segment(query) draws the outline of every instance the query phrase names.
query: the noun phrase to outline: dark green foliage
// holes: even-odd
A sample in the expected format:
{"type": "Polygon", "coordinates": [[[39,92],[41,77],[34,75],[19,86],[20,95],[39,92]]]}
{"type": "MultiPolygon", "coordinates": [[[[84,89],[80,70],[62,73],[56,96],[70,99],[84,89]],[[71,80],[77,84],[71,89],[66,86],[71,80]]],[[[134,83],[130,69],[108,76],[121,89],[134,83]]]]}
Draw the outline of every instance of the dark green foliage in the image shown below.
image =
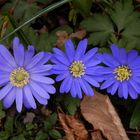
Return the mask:
{"type": "Polygon", "coordinates": [[[135,129],[139,129],[140,127],[140,101],[139,101],[136,106],[131,118],[130,124],[130,128],[135,129]]]}

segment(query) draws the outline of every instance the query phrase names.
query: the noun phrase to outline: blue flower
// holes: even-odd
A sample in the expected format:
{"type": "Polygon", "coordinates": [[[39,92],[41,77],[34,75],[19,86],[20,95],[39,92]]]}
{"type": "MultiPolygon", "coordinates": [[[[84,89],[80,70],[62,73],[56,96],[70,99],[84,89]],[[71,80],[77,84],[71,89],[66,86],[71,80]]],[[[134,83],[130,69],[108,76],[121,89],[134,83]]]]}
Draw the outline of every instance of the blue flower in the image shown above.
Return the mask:
{"type": "Polygon", "coordinates": [[[36,109],[36,104],[35,99],[41,104],[46,105],[48,102],[49,97],[50,99],[49,93],[52,94],[56,93],[55,92],[55,88],[51,85],[55,82],[50,78],[44,76],[49,75],[52,65],[46,64],[48,65],[44,64],[50,59],[51,54],[49,53],[41,52],[37,54],[34,57],[34,50],[33,46],[29,45],[27,50],[25,51],[23,46],[24,45],[20,44],[19,39],[15,37],[12,44],[13,48],[13,52],[14,58],[11,54],[7,49],[6,47],[1,44],[0,45],[0,85],[2,88],[0,91],[0,100],[3,100],[3,103],[6,108],[8,108],[12,105],[15,100],[16,104],[16,108],[18,112],[21,112],[23,104],[27,108],[31,108],[36,109]]]}
{"type": "Polygon", "coordinates": [[[56,48],[53,49],[54,53],[51,60],[51,61],[56,64],[53,67],[52,72],[53,74],[57,74],[56,81],[60,81],[63,80],[60,87],[60,93],[68,93],[70,90],[70,92],[73,98],[74,97],[78,96],[80,98],[82,98],[82,90],[84,91],[86,95],[91,96],[93,96],[94,95],[93,90],[91,87],[91,85],[95,87],[99,87],[99,83],[98,82],[102,80],[102,77],[98,76],[97,77],[96,70],[101,67],[96,64],[99,64],[100,62],[97,58],[96,53],[98,49],[96,48],[91,49],[91,50],[86,53],[85,53],[87,46],[88,41],[85,39],[79,42],[77,49],[75,51],[72,41],[69,39],[68,39],[65,44],[65,53],[60,50],[56,48]]]}
{"type": "Polygon", "coordinates": [[[106,89],[107,87],[107,92],[113,95],[118,91],[118,93],[119,97],[123,97],[123,98],[127,99],[129,94],[131,97],[131,98],[135,99],[137,98],[139,93],[140,93],[140,56],[138,56],[138,52],[135,50],[131,50],[128,52],[123,48],[118,48],[116,45],[112,44],[111,46],[111,50],[113,55],[107,54],[109,53],[104,53],[100,56],[101,60],[106,66],[107,67],[102,68],[99,70],[98,71],[99,73],[104,75],[104,82],[101,86],[101,89],[106,89]]]}

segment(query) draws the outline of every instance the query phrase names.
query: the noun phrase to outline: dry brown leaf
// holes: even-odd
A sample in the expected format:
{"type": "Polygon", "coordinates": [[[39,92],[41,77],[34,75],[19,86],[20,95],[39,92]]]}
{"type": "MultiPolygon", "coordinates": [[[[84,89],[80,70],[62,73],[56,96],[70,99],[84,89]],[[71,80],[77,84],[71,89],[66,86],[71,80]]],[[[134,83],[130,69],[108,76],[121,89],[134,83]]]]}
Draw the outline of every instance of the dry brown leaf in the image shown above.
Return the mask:
{"type": "Polygon", "coordinates": [[[80,30],[76,32],[71,34],[70,37],[70,38],[74,37],[80,39],[84,38],[86,35],[86,30],[82,29],[84,30],[80,30]]]}
{"type": "Polygon", "coordinates": [[[66,40],[67,40],[69,36],[67,32],[65,31],[57,31],[56,34],[57,38],[58,37],[57,41],[55,45],[59,48],[61,48],[64,44],[66,40]]]}
{"type": "Polygon", "coordinates": [[[65,132],[66,136],[65,135],[64,140],[87,140],[88,138],[88,133],[84,126],[78,119],[73,116],[66,115],[62,113],[59,113],[58,116],[59,116],[59,120],[65,132]]]}
{"type": "Polygon", "coordinates": [[[102,136],[100,131],[93,131],[95,132],[91,133],[92,139],[93,140],[105,140],[102,136]]]}
{"type": "Polygon", "coordinates": [[[129,140],[123,127],[119,117],[116,112],[108,97],[109,96],[106,96],[96,92],[94,96],[92,97],[85,97],[81,103],[81,112],[84,117],[88,122],[92,124],[95,130],[101,130],[101,131],[105,137],[109,140],[129,140]]]}

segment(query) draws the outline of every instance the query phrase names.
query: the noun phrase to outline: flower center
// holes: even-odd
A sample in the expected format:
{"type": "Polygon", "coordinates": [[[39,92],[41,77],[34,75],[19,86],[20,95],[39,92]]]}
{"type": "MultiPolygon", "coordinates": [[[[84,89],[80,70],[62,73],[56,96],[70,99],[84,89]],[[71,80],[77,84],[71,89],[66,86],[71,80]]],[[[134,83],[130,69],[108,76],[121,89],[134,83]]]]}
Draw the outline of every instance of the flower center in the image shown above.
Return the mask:
{"type": "Polygon", "coordinates": [[[86,68],[82,62],[83,61],[75,61],[71,64],[70,69],[70,73],[75,77],[80,77],[85,74],[85,70],[86,68]]]}
{"type": "Polygon", "coordinates": [[[16,69],[11,72],[10,76],[10,80],[11,84],[17,87],[22,87],[26,85],[29,81],[29,73],[23,68],[20,67],[16,69]]]}
{"type": "Polygon", "coordinates": [[[116,74],[115,78],[120,81],[121,81],[121,82],[125,80],[129,80],[130,76],[132,75],[131,72],[131,71],[128,66],[125,66],[123,65],[118,67],[114,70],[113,74],[114,72],[116,74]]]}

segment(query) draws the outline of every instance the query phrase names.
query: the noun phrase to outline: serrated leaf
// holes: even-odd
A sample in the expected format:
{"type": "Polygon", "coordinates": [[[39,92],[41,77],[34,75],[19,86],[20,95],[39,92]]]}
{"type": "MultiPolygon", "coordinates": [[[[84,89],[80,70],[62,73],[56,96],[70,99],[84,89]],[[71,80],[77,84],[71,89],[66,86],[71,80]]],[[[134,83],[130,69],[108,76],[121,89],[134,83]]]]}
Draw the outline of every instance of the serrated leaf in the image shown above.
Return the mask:
{"type": "Polygon", "coordinates": [[[106,43],[108,40],[110,36],[114,31],[113,26],[108,16],[107,15],[95,14],[94,16],[89,18],[85,20],[81,23],[81,26],[85,28],[87,31],[92,32],[92,35],[90,37],[90,43],[94,44],[92,45],[102,44],[102,45],[106,43]]]}
{"type": "Polygon", "coordinates": [[[140,100],[137,104],[131,117],[130,124],[130,128],[134,129],[139,128],[140,128],[140,100]]]}
{"type": "Polygon", "coordinates": [[[113,10],[109,11],[111,13],[109,13],[113,21],[116,25],[118,29],[118,33],[119,32],[131,21],[131,16],[132,18],[131,14],[133,13],[134,8],[132,4],[132,1],[130,0],[128,0],[124,2],[117,1],[114,5],[113,8],[113,10]]]}
{"type": "Polygon", "coordinates": [[[50,131],[49,130],[49,135],[54,139],[58,139],[62,138],[62,137],[61,133],[57,130],[53,129],[50,131]]]}

